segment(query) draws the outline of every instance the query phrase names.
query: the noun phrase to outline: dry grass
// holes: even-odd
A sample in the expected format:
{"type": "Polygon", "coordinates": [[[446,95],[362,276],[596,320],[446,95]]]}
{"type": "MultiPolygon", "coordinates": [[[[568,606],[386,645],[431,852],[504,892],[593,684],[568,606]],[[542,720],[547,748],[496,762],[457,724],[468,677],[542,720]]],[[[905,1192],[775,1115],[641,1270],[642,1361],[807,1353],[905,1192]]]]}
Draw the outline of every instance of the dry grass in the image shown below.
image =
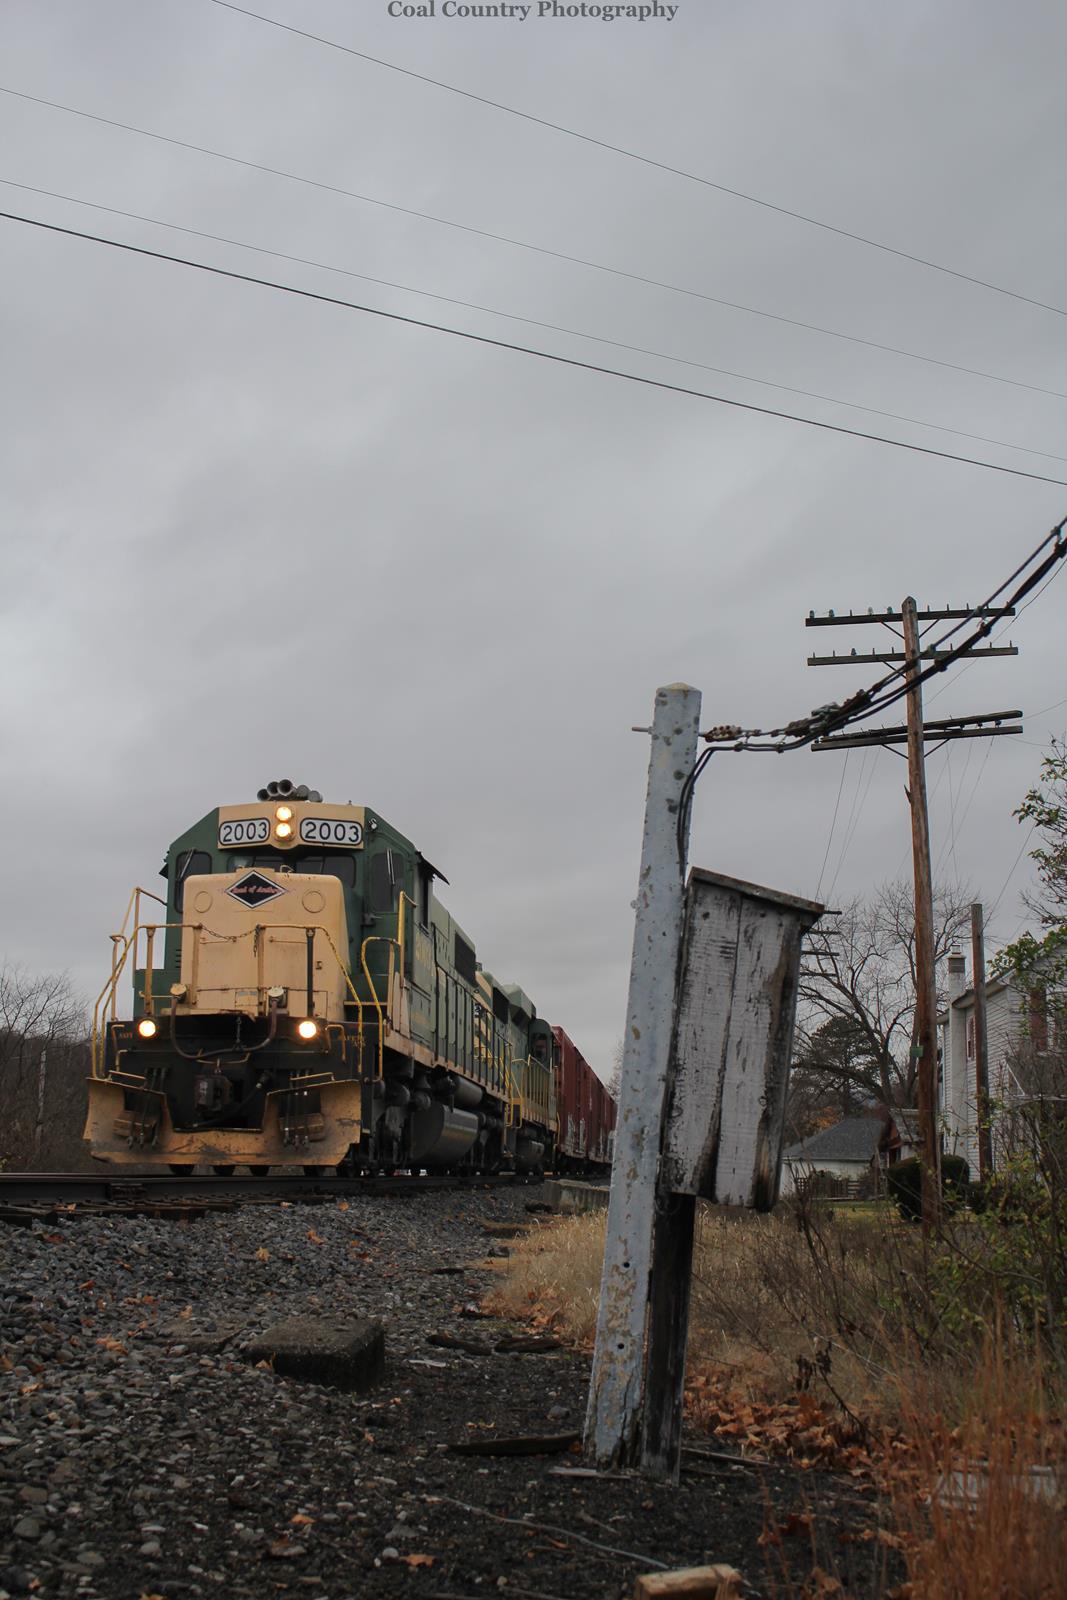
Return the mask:
{"type": "MultiPolygon", "coordinates": [[[[988,1324],[939,1279],[929,1243],[889,1213],[736,1215],[708,1209],[701,1216],[696,1246],[689,1351],[690,1399],[694,1416],[736,1443],[818,1459],[823,1446],[845,1465],[861,1457],[885,1498],[896,1531],[881,1536],[900,1544],[910,1577],[898,1600],[1046,1600],[1067,1593],[1066,1471],[1061,1387],[1042,1370],[1039,1346],[988,1324]]],[[[498,1312],[554,1329],[580,1346],[591,1347],[595,1329],[606,1216],[600,1213],[546,1222],[518,1242],[490,1302],[498,1312]]],[[[844,1594],[800,1583],[790,1592],[844,1594]]]]}
{"type": "MultiPolygon", "coordinates": [[[[695,1251],[689,1351],[691,1371],[726,1371],[752,1396],[794,1390],[798,1377],[807,1388],[812,1365],[848,1405],[868,1403],[890,1373],[886,1356],[900,1346],[907,1333],[879,1302],[892,1300],[883,1280],[889,1239],[902,1231],[889,1217],[851,1216],[834,1225],[829,1240],[822,1240],[823,1270],[813,1269],[812,1243],[790,1214],[735,1214],[706,1208],[700,1213],[695,1251]]],[[[492,1297],[493,1306],[508,1315],[549,1325],[577,1344],[589,1347],[594,1340],[606,1217],[600,1212],[555,1220],[517,1241],[505,1275],[492,1297]]],[[[902,1247],[910,1246],[914,1230],[903,1230],[902,1247]]]]}
{"type": "Polygon", "coordinates": [[[577,1346],[592,1347],[595,1333],[607,1213],[600,1212],[556,1219],[536,1226],[524,1237],[515,1240],[499,1284],[492,1290],[487,1305],[508,1317],[550,1327],[577,1346]]]}
{"type": "Polygon", "coordinates": [[[903,1400],[904,1422],[910,1457],[886,1480],[908,1563],[911,1596],[925,1600],[1010,1600],[1051,1600],[1067,1592],[1067,1517],[1064,1504],[1065,1472],[1062,1424],[1051,1408],[1039,1364],[1007,1359],[995,1332],[988,1337],[981,1361],[969,1375],[969,1391],[955,1426],[950,1426],[937,1407],[936,1379],[920,1370],[912,1372],[903,1400]]]}

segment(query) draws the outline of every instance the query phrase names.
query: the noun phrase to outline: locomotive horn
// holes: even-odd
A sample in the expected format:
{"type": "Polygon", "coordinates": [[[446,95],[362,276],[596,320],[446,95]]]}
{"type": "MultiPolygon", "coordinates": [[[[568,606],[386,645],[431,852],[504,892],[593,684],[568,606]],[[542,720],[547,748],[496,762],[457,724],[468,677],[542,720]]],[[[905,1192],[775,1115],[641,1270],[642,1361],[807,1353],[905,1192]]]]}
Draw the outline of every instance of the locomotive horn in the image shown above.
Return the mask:
{"type": "Polygon", "coordinates": [[[310,792],[307,785],[301,785],[294,790],[294,798],[301,801],[309,799],[310,792]]]}
{"type": "Polygon", "coordinates": [[[257,799],[262,802],[267,800],[269,797],[269,791],[265,788],[260,788],[257,792],[257,799]]]}
{"type": "Polygon", "coordinates": [[[279,781],[277,787],[280,794],[288,796],[292,793],[294,787],[292,781],[288,778],[284,778],[279,781]]]}

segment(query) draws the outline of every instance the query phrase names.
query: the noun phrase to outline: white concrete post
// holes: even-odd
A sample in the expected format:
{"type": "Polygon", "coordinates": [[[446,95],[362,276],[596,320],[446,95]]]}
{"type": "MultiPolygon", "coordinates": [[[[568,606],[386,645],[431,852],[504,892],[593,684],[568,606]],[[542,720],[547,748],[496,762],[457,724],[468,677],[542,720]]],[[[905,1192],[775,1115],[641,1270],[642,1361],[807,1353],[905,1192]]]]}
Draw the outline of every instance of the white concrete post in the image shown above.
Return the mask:
{"type": "Polygon", "coordinates": [[[585,1430],[586,1446],[601,1465],[636,1462],[645,1386],[645,1348],[656,1203],[656,1190],[683,919],[686,825],[680,853],[677,826],[682,785],[695,763],[701,701],[700,692],[682,683],[659,689],[656,694],[636,916],[598,1324],[585,1430]]]}

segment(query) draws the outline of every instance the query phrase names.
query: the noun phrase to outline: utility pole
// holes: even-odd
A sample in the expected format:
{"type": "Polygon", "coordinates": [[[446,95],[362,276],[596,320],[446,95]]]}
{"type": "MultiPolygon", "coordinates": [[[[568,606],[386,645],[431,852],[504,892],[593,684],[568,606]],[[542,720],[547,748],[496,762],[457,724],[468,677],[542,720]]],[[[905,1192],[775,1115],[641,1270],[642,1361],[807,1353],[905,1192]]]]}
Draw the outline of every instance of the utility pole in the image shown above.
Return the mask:
{"type": "Polygon", "coordinates": [[[910,595],[901,605],[907,675],[907,752],[909,776],[908,796],[911,815],[914,894],[916,1001],[917,1097],[922,1148],[922,1204],[923,1226],[936,1227],[940,1214],[940,1154],[937,1124],[937,1026],[932,877],[922,713],[920,648],[916,602],[910,595]]]}
{"type": "MultiPolygon", "coordinates": [[[[904,727],[850,731],[816,740],[811,747],[817,751],[875,745],[892,749],[905,745],[910,779],[906,789],[911,815],[915,929],[917,1097],[922,1151],[922,1208],[924,1229],[935,1226],[940,1216],[940,1142],[937,1123],[938,1091],[936,987],[932,880],[925,767],[927,743],[939,745],[956,739],[1021,734],[1017,710],[946,719],[923,723],[921,675],[924,663],[952,653],[951,648],[922,647],[919,624],[954,619],[994,620],[1015,615],[1013,608],[951,608],[919,611],[913,597],[905,598],[899,612],[808,615],[807,627],[880,623],[900,637],[904,650],[808,657],[808,666],[835,666],[902,662],[907,693],[907,721],[904,727]]],[[[954,659],[1016,655],[1017,648],[1009,646],[972,646],[954,659]]]]}
{"type": "Polygon", "coordinates": [[[972,955],[972,980],[974,999],[974,1037],[978,1136],[979,1181],[984,1182],[993,1172],[988,1070],[988,1040],[986,1010],[986,978],[984,944],[984,916],[982,904],[976,903],[971,906],[972,955]]]}

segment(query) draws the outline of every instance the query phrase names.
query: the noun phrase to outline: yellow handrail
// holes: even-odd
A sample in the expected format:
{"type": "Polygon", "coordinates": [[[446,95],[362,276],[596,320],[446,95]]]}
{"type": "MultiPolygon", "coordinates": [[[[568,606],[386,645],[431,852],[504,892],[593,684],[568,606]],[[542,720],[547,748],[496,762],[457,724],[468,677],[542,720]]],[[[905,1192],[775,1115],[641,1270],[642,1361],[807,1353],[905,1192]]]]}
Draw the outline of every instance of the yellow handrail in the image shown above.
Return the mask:
{"type": "Polygon", "coordinates": [[[369,988],[378,1019],[378,1043],[377,1047],[378,1067],[376,1076],[380,1080],[384,1075],[384,1025],[389,1016],[388,1008],[391,1000],[394,971],[393,964],[393,951],[398,945],[398,941],[392,937],[373,935],[363,939],[360,954],[361,966],[369,988]],[[384,1012],[367,960],[366,954],[368,946],[375,942],[383,942],[390,946],[387,981],[386,1008],[384,1012]]]}
{"type": "MultiPolygon", "coordinates": [[[[206,932],[216,941],[236,944],[245,938],[257,938],[262,929],[253,928],[234,934],[220,934],[200,923],[171,922],[148,924],[140,923],[140,895],[145,895],[161,904],[166,903],[148,890],[135,889],[131,894],[120,933],[111,935],[113,949],[111,972],[94,1004],[91,1037],[91,1074],[94,1078],[103,1077],[103,1017],[110,1009],[110,1020],[115,1021],[117,987],[132,950],[136,953],[137,938],[143,932],[146,938],[145,988],[142,992],[146,1015],[154,1015],[156,999],[152,992],[151,964],[156,933],[173,929],[193,932],[197,935],[206,932]],[[127,934],[131,910],[134,915],[134,925],[127,934]]],[[[357,1004],[357,1034],[361,1063],[364,1037],[363,1001],[356,991],[349,969],[342,959],[329,929],[321,925],[310,925],[326,937],[352,1000],[357,1004]]],[[[270,924],[271,930],[307,931],[308,924],[270,924]]]]}

